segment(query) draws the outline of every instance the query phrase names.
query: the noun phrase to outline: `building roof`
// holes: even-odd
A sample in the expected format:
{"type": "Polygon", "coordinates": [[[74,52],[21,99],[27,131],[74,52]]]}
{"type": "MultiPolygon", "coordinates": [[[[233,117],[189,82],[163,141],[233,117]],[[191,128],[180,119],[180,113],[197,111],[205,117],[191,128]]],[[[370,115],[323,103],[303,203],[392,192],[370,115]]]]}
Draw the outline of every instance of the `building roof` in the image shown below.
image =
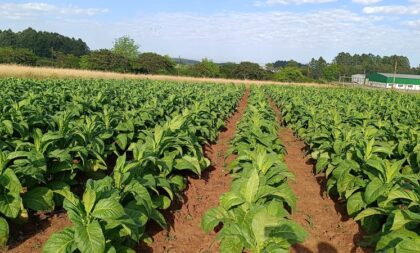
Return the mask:
{"type": "MultiPolygon", "coordinates": [[[[395,77],[398,78],[415,79],[420,79],[420,75],[404,74],[396,74],[395,77]]],[[[390,73],[377,73],[384,76],[385,76],[389,78],[393,78],[394,76],[394,74],[390,73]]]]}
{"type": "Polygon", "coordinates": [[[355,74],[353,75],[352,76],[352,77],[356,77],[365,78],[365,75],[363,74],[355,74]]]}
{"type": "Polygon", "coordinates": [[[396,74],[394,79],[394,74],[386,73],[369,73],[368,78],[369,76],[369,81],[384,83],[391,83],[400,84],[405,85],[403,84],[412,85],[420,85],[420,75],[397,74],[396,74]]]}

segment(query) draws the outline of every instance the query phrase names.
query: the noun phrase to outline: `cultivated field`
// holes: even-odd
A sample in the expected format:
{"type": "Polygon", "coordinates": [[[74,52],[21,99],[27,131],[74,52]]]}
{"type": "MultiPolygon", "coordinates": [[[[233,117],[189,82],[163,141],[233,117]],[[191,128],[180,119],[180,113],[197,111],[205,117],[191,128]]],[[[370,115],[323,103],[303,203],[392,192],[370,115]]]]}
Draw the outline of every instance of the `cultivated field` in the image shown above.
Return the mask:
{"type": "MultiPolygon", "coordinates": [[[[375,90],[267,85],[262,86],[222,83],[199,82],[191,78],[185,83],[163,80],[138,79],[135,75],[110,74],[109,79],[92,79],[93,72],[89,72],[88,79],[0,79],[0,189],[0,241],[2,248],[11,252],[272,252],[418,252],[420,243],[420,96],[375,90]]],[[[32,77],[46,77],[57,70],[29,68],[32,77]]],[[[71,77],[77,73],[65,74],[61,69],[59,77],[71,77]]]]}

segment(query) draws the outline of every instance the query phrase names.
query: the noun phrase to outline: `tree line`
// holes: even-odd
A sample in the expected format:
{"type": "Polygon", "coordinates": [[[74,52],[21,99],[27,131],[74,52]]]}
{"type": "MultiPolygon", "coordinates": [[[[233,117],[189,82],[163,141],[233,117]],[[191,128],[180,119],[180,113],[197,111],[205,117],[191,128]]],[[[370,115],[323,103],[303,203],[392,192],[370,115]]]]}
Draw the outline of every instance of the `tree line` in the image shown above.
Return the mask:
{"type": "Polygon", "coordinates": [[[80,39],[71,38],[55,33],[40,31],[29,28],[19,32],[14,32],[10,30],[0,31],[0,63],[10,63],[37,66],[49,66],[63,68],[70,68],[109,71],[128,73],[159,74],[236,79],[267,80],[273,80],[287,82],[311,82],[336,81],[341,76],[349,76],[356,74],[374,72],[393,72],[396,63],[398,73],[415,74],[420,74],[420,67],[412,68],[407,57],[403,56],[381,56],[370,54],[356,54],[352,55],[344,52],[340,53],[329,64],[324,58],[312,59],[307,65],[293,60],[286,61],[282,60],[267,64],[263,67],[256,63],[246,61],[238,63],[226,63],[218,64],[206,58],[199,62],[190,61],[188,65],[168,57],[151,52],[140,53],[139,47],[134,40],[127,36],[116,39],[112,49],[91,50],[85,42],[80,39]]]}

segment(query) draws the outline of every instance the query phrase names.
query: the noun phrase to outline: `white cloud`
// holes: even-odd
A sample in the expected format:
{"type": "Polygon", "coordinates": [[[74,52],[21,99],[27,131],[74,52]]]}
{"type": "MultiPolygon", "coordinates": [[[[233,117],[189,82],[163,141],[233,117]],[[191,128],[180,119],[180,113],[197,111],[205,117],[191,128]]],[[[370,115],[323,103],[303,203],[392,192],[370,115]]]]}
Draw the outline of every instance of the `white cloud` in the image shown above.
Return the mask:
{"type": "MultiPolygon", "coordinates": [[[[420,53],[418,46],[420,42],[420,29],[414,29],[407,22],[405,26],[393,27],[393,22],[378,22],[383,17],[376,15],[366,15],[342,9],[330,9],[295,13],[291,12],[256,12],[252,13],[238,12],[222,12],[213,14],[165,13],[144,14],[135,18],[127,18],[118,22],[96,21],[92,19],[74,19],[70,16],[57,22],[53,22],[46,18],[31,21],[30,26],[36,29],[58,32],[69,36],[80,37],[93,49],[111,47],[114,39],[123,35],[129,35],[141,45],[141,52],[152,51],[162,54],[199,59],[207,57],[218,62],[250,60],[261,63],[271,62],[280,59],[293,59],[303,62],[308,62],[311,57],[323,56],[330,60],[339,52],[344,51],[352,53],[369,53],[385,55],[397,54],[406,55],[411,59],[416,59],[415,65],[419,65],[420,53]]],[[[7,22],[0,14],[0,29],[11,28],[15,30],[27,28],[28,23],[20,20],[7,22]]]]}
{"type": "Polygon", "coordinates": [[[209,15],[199,15],[184,13],[164,13],[146,16],[133,20],[127,20],[116,27],[108,27],[107,31],[118,36],[125,34],[130,34],[142,45],[142,49],[146,51],[151,50],[166,54],[186,56],[198,59],[206,56],[216,61],[241,60],[252,60],[262,63],[277,59],[296,59],[304,62],[309,61],[309,57],[323,55],[330,59],[341,51],[348,51],[356,53],[393,54],[397,53],[419,58],[420,54],[417,46],[420,42],[420,34],[413,33],[408,29],[394,28],[382,24],[380,16],[367,16],[340,9],[321,10],[307,13],[279,12],[266,12],[250,13],[232,12],[209,15]],[[389,34],[395,35],[389,38],[389,34]],[[402,42],[401,37],[405,38],[402,42]]]}
{"type": "Polygon", "coordinates": [[[412,21],[408,21],[407,23],[410,27],[415,28],[420,28],[420,20],[410,20],[412,21]]]}
{"type": "Polygon", "coordinates": [[[266,0],[264,1],[257,1],[256,4],[258,6],[266,5],[270,6],[278,4],[287,5],[292,4],[296,5],[307,4],[320,4],[332,2],[334,2],[337,0],[266,0]]]}
{"type": "Polygon", "coordinates": [[[17,20],[21,19],[30,18],[35,18],[44,15],[50,15],[55,17],[60,16],[69,16],[73,15],[80,16],[91,16],[95,15],[99,13],[104,13],[108,11],[107,9],[86,8],[82,8],[75,6],[60,6],[39,2],[34,2],[32,3],[24,3],[20,4],[16,3],[0,3],[0,16],[7,19],[17,20]]]}
{"type": "Polygon", "coordinates": [[[379,14],[400,15],[420,15],[420,0],[411,0],[409,1],[413,4],[401,5],[392,5],[372,6],[368,6],[363,8],[363,12],[367,14],[379,14]]]}
{"type": "Polygon", "coordinates": [[[365,5],[370,5],[378,3],[382,1],[383,0],[352,0],[353,3],[365,5]]]}

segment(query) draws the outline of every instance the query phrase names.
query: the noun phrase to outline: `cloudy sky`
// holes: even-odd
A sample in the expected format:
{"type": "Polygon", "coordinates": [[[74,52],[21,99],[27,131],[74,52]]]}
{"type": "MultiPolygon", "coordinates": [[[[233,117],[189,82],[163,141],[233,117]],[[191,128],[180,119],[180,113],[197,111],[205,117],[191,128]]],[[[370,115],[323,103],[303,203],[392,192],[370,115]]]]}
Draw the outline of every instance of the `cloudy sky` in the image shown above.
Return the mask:
{"type": "Polygon", "coordinates": [[[93,49],[110,48],[115,38],[124,35],[129,35],[139,43],[143,52],[149,51],[195,59],[207,57],[217,62],[251,60],[262,64],[270,61],[294,59],[306,63],[313,57],[323,56],[329,61],[339,52],[344,51],[352,53],[372,53],[382,55],[400,54],[408,56],[413,66],[420,65],[420,0],[189,0],[131,0],[107,1],[93,0],[61,1],[45,0],[38,2],[0,0],[0,29],[22,30],[30,26],[34,29],[52,31],[83,39],[93,49]]]}

